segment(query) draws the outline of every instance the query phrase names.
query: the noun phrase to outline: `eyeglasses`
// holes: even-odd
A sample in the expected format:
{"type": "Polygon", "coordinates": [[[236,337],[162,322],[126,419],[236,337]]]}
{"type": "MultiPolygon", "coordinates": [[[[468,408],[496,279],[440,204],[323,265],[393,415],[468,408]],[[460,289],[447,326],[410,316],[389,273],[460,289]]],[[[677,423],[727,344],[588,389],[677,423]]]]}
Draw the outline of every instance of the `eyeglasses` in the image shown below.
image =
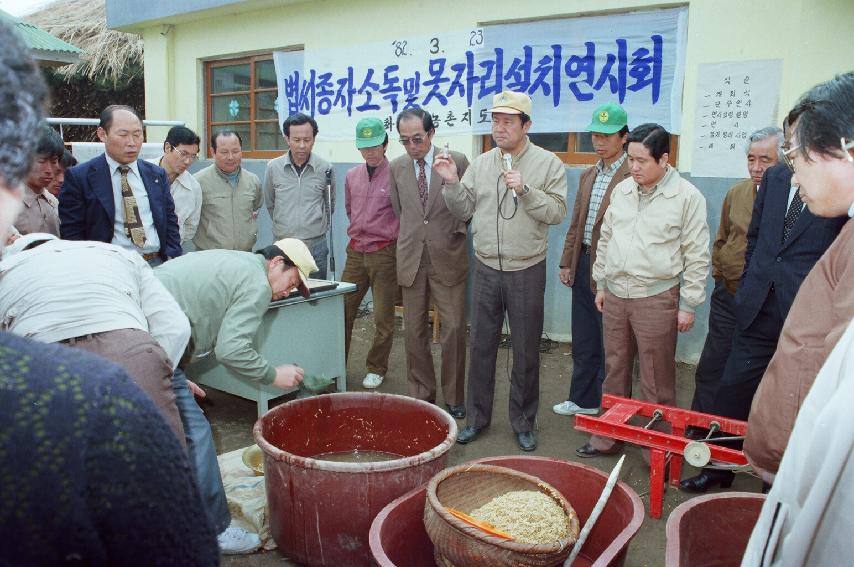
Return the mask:
{"type": "Polygon", "coordinates": [[[198,154],[192,154],[181,149],[176,147],[172,146],[172,150],[178,153],[181,159],[185,161],[192,163],[198,159],[198,154]]]}
{"type": "MultiPolygon", "coordinates": [[[[800,145],[798,145],[788,148],[784,144],[783,149],[783,158],[785,163],[793,173],[795,171],[794,162],[794,155],[789,155],[792,154],[800,149],[800,145]]],[[[849,162],[854,162],[854,157],[851,156],[850,150],[854,149],[854,140],[846,141],[845,137],[840,137],[840,146],[845,158],[849,162]]]]}
{"type": "Polygon", "coordinates": [[[402,145],[407,146],[411,144],[414,145],[420,145],[424,142],[426,138],[418,136],[410,138],[400,138],[399,141],[402,145]]]}
{"type": "Polygon", "coordinates": [[[784,144],[783,149],[783,155],[782,153],[783,160],[789,169],[794,173],[795,169],[794,162],[794,153],[800,149],[800,145],[796,145],[792,147],[788,148],[784,144]]]}

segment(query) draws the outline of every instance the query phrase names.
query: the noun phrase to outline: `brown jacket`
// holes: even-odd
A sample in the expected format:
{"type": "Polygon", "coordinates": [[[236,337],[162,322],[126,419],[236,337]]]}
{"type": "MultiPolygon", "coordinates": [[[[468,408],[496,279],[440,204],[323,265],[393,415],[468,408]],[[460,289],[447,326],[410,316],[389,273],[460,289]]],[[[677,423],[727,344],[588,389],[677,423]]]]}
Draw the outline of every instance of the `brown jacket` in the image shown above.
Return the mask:
{"type": "MultiPolygon", "coordinates": [[[[581,175],[578,191],[574,203],[572,218],[565,240],[564,248],[560,262],[560,268],[569,268],[569,287],[573,286],[575,282],[575,274],[583,240],[585,226],[593,187],[597,174],[597,166],[592,166],[584,171],[581,175]]],[[[605,192],[593,226],[591,238],[591,256],[590,260],[591,270],[591,287],[595,292],[596,286],[592,279],[592,270],[596,257],[596,248],[599,240],[602,221],[609,204],[614,187],[630,176],[627,158],[615,173],[605,192]]]]}
{"type": "MultiPolygon", "coordinates": [[[[406,288],[412,285],[419,267],[424,247],[427,246],[431,261],[441,282],[447,286],[453,286],[465,280],[468,270],[467,227],[465,223],[457,219],[448,209],[442,194],[442,177],[433,170],[431,174],[426,208],[421,205],[413,160],[407,153],[391,161],[390,194],[393,209],[400,219],[400,227],[397,244],[397,265],[398,283],[406,288]]],[[[461,178],[469,164],[469,160],[461,153],[451,150],[451,157],[455,162],[461,178]]],[[[440,150],[434,148],[434,154],[440,150]]]]}
{"type": "Polygon", "coordinates": [[[786,319],[776,350],[753,399],[744,451],[751,465],[762,472],[776,474],[799,410],[819,371],[854,315],[854,221],[848,220],[835,240],[804,280],[786,319]]]}
{"type": "Polygon", "coordinates": [[[725,197],[721,212],[720,221],[716,237],[712,249],[712,275],[714,279],[723,281],[727,289],[733,294],[737,292],[745,262],[745,253],[747,246],[747,233],[751,220],[756,194],[756,186],[752,179],[746,179],[736,184],[730,189],[725,197]]]}

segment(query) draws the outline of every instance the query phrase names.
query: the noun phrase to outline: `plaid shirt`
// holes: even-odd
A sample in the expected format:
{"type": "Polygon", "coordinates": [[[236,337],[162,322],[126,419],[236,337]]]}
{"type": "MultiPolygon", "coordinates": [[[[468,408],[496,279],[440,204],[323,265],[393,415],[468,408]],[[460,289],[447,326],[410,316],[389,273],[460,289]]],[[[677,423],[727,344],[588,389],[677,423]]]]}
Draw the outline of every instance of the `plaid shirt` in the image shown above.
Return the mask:
{"type": "Polygon", "coordinates": [[[592,241],[592,232],[594,223],[605,192],[617,170],[622,165],[628,155],[624,152],[620,158],[613,163],[608,168],[603,168],[601,159],[596,165],[598,172],[592,189],[585,226],[583,238],[583,244],[589,246],[592,241]]]}

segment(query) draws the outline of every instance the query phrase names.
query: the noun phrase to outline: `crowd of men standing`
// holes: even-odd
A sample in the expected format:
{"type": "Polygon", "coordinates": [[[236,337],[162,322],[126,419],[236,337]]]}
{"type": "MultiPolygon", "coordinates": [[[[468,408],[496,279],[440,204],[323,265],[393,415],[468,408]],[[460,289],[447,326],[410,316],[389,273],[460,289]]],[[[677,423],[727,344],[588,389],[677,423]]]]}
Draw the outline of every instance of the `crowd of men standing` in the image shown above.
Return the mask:
{"type": "MultiPolygon", "coordinates": [[[[0,358],[8,391],[60,384],[78,395],[55,401],[61,416],[83,415],[75,443],[101,446],[107,457],[126,458],[131,450],[100,438],[110,432],[89,430],[79,402],[93,395],[129,420],[131,437],[145,425],[173,433],[163,452],[193,474],[175,472],[173,497],[195,514],[174,519],[205,518],[187,541],[166,548],[200,558],[213,552],[242,553],[258,548],[258,536],[232,526],[209,427],[193,396],[204,394],[183,372],[190,359],[209,354],[246,379],[290,389],[302,381],[303,370],[293,365],[272,366],[251,344],[269,303],[296,291],[309,298],[308,276],[336,277],[328,237],[335,205],[335,179],[330,164],[312,151],[319,128],[312,117],[296,113],[281,125],[290,151],[268,163],[263,181],[242,166],[242,139],[236,131],[216,130],[209,141],[215,162],[192,176],[187,169],[198,157],[200,138],[184,126],[169,130],[160,159],[140,161],[144,124],[133,108],[116,104],[102,111],[98,132],[105,154],[74,167],[54,129],[38,124],[32,161],[9,167],[0,141],[0,192],[5,208],[0,236],[7,247],[0,268],[0,358]],[[97,354],[122,368],[48,347],[39,365],[31,368],[33,345],[4,331],[97,354]],[[265,204],[273,222],[274,242],[257,251],[257,213],[265,204]],[[110,376],[115,394],[100,389],[100,376],[110,376]],[[83,385],[78,374],[94,371],[99,379],[83,385]],[[128,387],[128,375],[147,395],[147,400],[128,387]],[[25,185],[21,199],[16,192],[19,177],[25,185]]],[[[810,516],[799,512],[809,472],[783,458],[789,436],[798,451],[815,433],[796,421],[816,376],[825,377],[814,394],[834,412],[812,405],[801,419],[848,431],[830,400],[845,385],[846,345],[851,344],[853,231],[854,72],[812,88],[787,116],[783,130],[768,127],[752,134],[746,151],[750,178],[728,191],[711,254],[705,197],[670,164],[670,133],[658,124],[630,125],[624,108],[610,103],[595,109],[588,127],[599,162],[582,174],[560,263],[560,282],[572,288],[573,373],[568,398],[552,409],[562,415],[598,413],[603,392],[631,397],[634,362],[640,370],[640,399],[674,406],[677,333],[692,329],[710,268],[715,281],[708,334],[697,371],[693,409],[750,421],[744,452],[772,489],[770,500],[791,506],[777,549],[806,557],[826,552],[802,546],[793,535],[810,516]],[[818,373],[833,351],[833,365],[818,373]]],[[[563,162],[528,138],[535,111],[528,95],[508,90],[495,95],[491,111],[494,148],[473,158],[434,145],[435,125],[429,112],[407,109],[397,116],[396,129],[406,153],[391,162],[386,158],[389,136],[381,119],[364,118],[356,126],[354,143],[365,161],[346,173],[344,194],[349,238],[342,279],[357,284],[344,305],[347,353],[358,308],[369,288],[373,294],[376,329],[366,362],[365,388],[379,388],[387,376],[398,298],[404,307],[407,381],[412,396],[435,404],[439,390],[428,341],[427,312],[435,308],[441,315],[441,391],[450,415],[467,420],[456,441],[470,444],[492,423],[497,348],[506,318],[514,338],[508,415],[519,448],[535,451],[548,232],[567,215],[567,182],[563,162]],[[466,380],[466,279],[471,276],[469,366],[466,380]],[[469,261],[467,233],[471,231],[474,259],[469,261]]],[[[19,120],[41,117],[42,86],[27,68],[11,66],[0,56],[0,72],[31,90],[33,99],[14,99],[19,120]]],[[[706,470],[682,483],[684,489],[702,491],[732,483],[732,474],[706,470]]],[[[115,552],[82,533],[98,530],[98,518],[84,525],[75,553],[104,558],[115,552]]],[[[616,453],[621,447],[611,439],[595,436],[575,451],[581,458],[616,453]]],[[[828,495],[851,468],[837,459],[825,464],[840,474],[818,483],[828,495]]],[[[838,532],[815,523],[807,527],[830,542],[831,556],[843,542],[838,532]]],[[[20,60],[16,40],[0,25],[2,45],[20,60]]],[[[22,440],[50,425],[39,420],[32,432],[10,423],[22,440]]],[[[769,512],[764,510],[759,529],[780,532],[769,512]]],[[[9,395],[1,401],[11,416],[24,398],[9,395]]],[[[20,558],[52,552],[21,547],[20,558]]],[[[54,536],[49,521],[35,539],[54,536]]],[[[103,494],[101,498],[139,498],[139,494],[103,494]]],[[[94,502],[98,514],[116,503],[94,502]]]]}

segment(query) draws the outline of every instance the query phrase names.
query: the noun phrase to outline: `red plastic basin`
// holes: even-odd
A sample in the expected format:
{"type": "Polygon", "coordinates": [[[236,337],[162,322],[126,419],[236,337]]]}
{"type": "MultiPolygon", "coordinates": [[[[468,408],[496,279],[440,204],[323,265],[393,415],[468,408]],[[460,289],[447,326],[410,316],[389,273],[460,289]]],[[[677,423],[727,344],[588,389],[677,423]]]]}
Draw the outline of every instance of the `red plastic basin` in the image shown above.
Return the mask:
{"type": "Polygon", "coordinates": [[[744,492],[728,492],[694,498],[678,506],[669,516],[666,528],[667,546],[666,567],[718,567],[739,566],[754,526],[758,518],[765,499],[764,495],[744,492]]]}
{"type": "MultiPolygon", "coordinates": [[[[427,486],[422,486],[397,499],[382,510],[375,519],[370,529],[370,546],[376,563],[381,567],[434,567],[433,546],[424,528],[423,515],[427,486]]],[[[598,567],[613,566],[617,567],[623,564],[628,544],[640,528],[645,514],[643,504],[638,495],[624,483],[619,482],[614,488],[608,503],[573,566],[594,565],[598,567]]],[[[502,456],[479,459],[473,462],[499,465],[537,476],[557,489],[569,500],[583,525],[592,510],[607,480],[608,475],[585,465],[544,457],[502,456]]]]}
{"type": "Polygon", "coordinates": [[[300,564],[314,566],[359,567],[372,565],[368,536],[373,517],[388,503],[416,487],[423,485],[447,465],[447,453],[455,441],[458,426],[450,415],[431,404],[403,396],[375,393],[338,393],[291,401],[271,410],[256,422],[252,433],[264,453],[265,480],[272,537],[284,554],[300,564]],[[354,450],[390,452],[404,457],[390,461],[361,463],[324,461],[310,457],[323,453],[354,450]]]}

